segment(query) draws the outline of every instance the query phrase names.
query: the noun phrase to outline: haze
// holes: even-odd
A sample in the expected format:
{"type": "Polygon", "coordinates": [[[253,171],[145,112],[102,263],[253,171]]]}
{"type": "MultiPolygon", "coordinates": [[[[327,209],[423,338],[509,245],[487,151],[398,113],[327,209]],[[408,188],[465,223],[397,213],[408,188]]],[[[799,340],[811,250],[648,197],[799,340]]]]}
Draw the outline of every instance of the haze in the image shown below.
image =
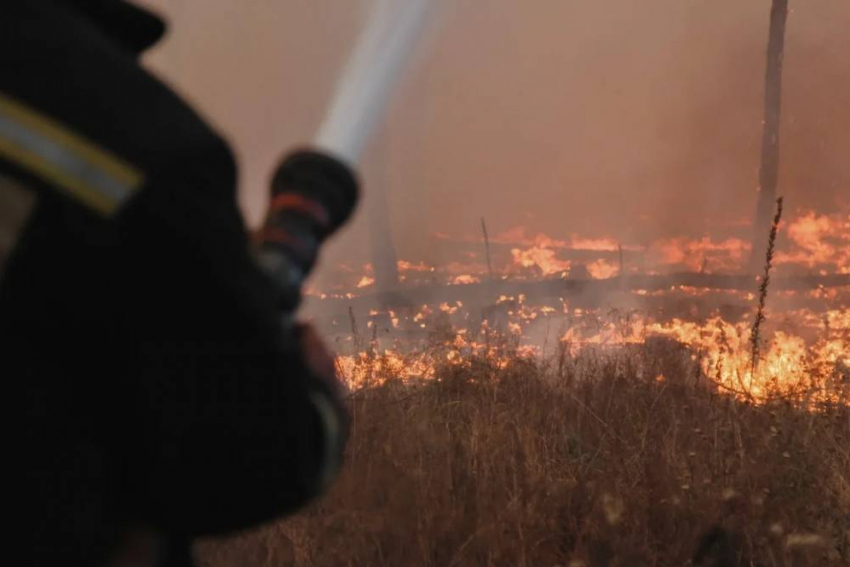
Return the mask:
{"type": "MultiPolygon", "coordinates": [[[[762,99],[770,0],[534,0],[442,0],[439,12],[395,96],[386,121],[361,168],[366,199],[357,219],[333,245],[329,257],[368,260],[368,210],[377,190],[387,191],[392,228],[401,257],[426,257],[432,233],[477,234],[479,216],[485,216],[494,234],[520,224],[561,238],[575,232],[639,243],[659,236],[721,234],[742,226],[754,213],[762,117],[762,99]]],[[[148,57],[148,63],[200,108],[234,144],[241,166],[240,202],[250,223],[258,224],[265,208],[267,181],[277,161],[288,149],[310,141],[325,111],[338,72],[367,12],[368,0],[204,0],[144,0],[172,21],[170,36],[148,57]]],[[[829,209],[850,200],[850,64],[850,5],[844,0],[791,0],[786,56],[781,188],[789,208],[829,209]]]]}

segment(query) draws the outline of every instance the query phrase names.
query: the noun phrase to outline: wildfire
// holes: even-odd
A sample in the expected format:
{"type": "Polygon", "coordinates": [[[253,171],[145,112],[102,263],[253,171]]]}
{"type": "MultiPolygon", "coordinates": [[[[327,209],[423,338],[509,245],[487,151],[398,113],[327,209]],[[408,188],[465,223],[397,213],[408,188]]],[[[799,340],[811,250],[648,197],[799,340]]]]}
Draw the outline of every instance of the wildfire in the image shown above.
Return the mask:
{"type": "Polygon", "coordinates": [[[450,314],[455,314],[462,306],[462,302],[456,302],[453,306],[446,302],[444,302],[438,307],[442,312],[450,314]]]}
{"type": "Polygon", "coordinates": [[[476,283],[479,283],[481,280],[477,277],[470,274],[463,274],[455,277],[452,281],[452,285],[464,285],[476,283]]]}
{"type": "Polygon", "coordinates": [[[551,249],[563,248],[568,248],[569,244],[565,241],[554,239],[540,232],[534,236],[530,236],[526,235],[526,228],[522,226],[517,226],[502,233],[493,238],[493,242],[517,246],[546,248],[551,249]]]}
{"type": "Polygon", "coordinates": [[[812,268],[819,266],[833,266],[838,273],[850,274],[850,214],[818,215],[810,211],[790,223],[787,229],[788,237],[794,246],[794,250],[778,253],[776,259],[777,264],[796,264],[812,268]]]}
{"type": "MultiPolygon", "coordinates": [[[[572,233],[569,241],[556,239],[542,233],[532,236],[526,235],[527,229],[522,226],[517,226],[496,236],[493,241],[498,243],[529,247],[536,247],[552,249],[560,249],[613,252],[620,249],[621,245],[617,240],[607,237],[595,238],[582,236],[572,233]]],[[[632,245],[626,248],[635,249],[632,245]]]]}
{"type": "MultiPolygon", "coordinates": [[[[490,239],[492,255],[485,263],[482,238],[471,236],[452,238],[445,234],[435,235],[441,240],[456,243],[445,262],[437,266],[422,260],[398,260],[399,283],[407,287],[422,285],[465,285],[479,283],[491,278],[498,280],[538,277],[570,277],[574,279],[607,279],[620,275],[661,274],[685,271],[708,274],[740,274],[752,253],[749,240],[735,236],[720,238],[707,235],[696,239],[680,236],[658,239],[644,246],[620,242],[613,237],[571,234],[567,239],[560,239],[541,233],[534,234],[519,225],[490,239]],[[483,247],[478,251],[468,250],[471,245],[483,247]]],[[[804,211],[781,226],[775,261],[778,276],[813,273],[823,276],[833,274],[850,274],[850,212],[827,214],[804,211]]],[[[372,264],[366,264],[358,271],[349,264],[341,264],[337,270],[339,285],[323,289],[311,287],[309,294],[313,296],[334,296],[348,290],[369,288],[376,283],[372,264]]],[[[735,226],[735,231],[751,227],[735,226]]],[[[821,294],[834,293],[826,288],[821,294]]]]}
{"type": "MultiPolygon", "coordinates": [[[[753,278],[751,288],[722,289],[710,278],[687,278],[688,285],[651,279],[644,290],[589,282],[574,287],[568,282],[525,287],[522,280],[563,278],[603,280],[623,275],[635,278],[680,271],[740,275],[752,252],[748,240],[739,236],[669,237],[639,246],[605,236],[571,234],[563,240],[517,227],[491,238],[485,263],[483,240],[479,235],[459,239],[440,234],[439,239],[456,243],[447,261],[438,265],[413,259],[399,261],[400,292],[420,286],[413,304],[360,310],[359,318],[367,314],[368,339],[358,336],[354,313],[337,317],[332,326],[343,351],[338,360],[340,372],[352,388],[394,379],[407,381],[432,379],[443,365],[464,365],[476,357],[501,368],[524,356],[546,364],[559,348],[570,356],[630,357],[628,364],[645,364],[648,379],[659,375],[649,362],[658,347],[682,359],[684,373],[726,394],[758,403],[780,397],[810,404],[850,401],[850,286],[826,282],[805,290],[787,286],[769,290],[768,317],[754,357],[751,333],[758,279],[753,278]],[[449,287],[476,284],[486,280],[506,293],[500,297],[486,285],[466,290],[449,287]],[[511,288],[515,280],[519,289],[541,291],[532,300],[511,288]],[[571,300],[543,295],[569,288],[571,300]],[[353,336],[339,338],[339,333],[351,327],[353,336]]],[[[850,212],[832,213],[800,212],[781,226],[775,261],[778,276],[850,274],[850,212]]],[[[348,266],[340,269],[342,285],[321,291],[312,282],[307,294],[317,302],[355,298],[370,306],[369,290],[376,282],[371,264],[358,271],[348,266]]],[[[665,384],[681,378],[665,371],[665,384]]]]}
{"type": "Polygon", "coordinates": [[[611,252],[616,251],[622,246],[618,242],[610,238],[583,238],[578,235],[572,234],[570,248],[577,250],[600,251],[607,251],[611,252]]]}
{"type": "Polygon", "coordinates": [[[419,272],[432,272],[436,270],[433,266],[429,266],[422,262],[415,263],[402,260],[397,262],[397,267],[400,272],[406,272],[410,271],[419,272]]]}
{"type": "Polygon", "coordinates": [[[569,273],[571,266],[571,262],[557,259],[555,251],[551,249],[538,246],[533,247],[525,250],[515,248],[511,250],[514,263],[519,266],[525,268],[538,268],[543,276],[548,276],[563,273],[569,273]]]}
{"type": "Polygon", "coordinates": [[[587,349],[601,349],[600,356],[625,356],[634,348],[649,348],[660,339],[682,347],[682,360],[695,366],[704,381],[724,393],[755,402],[778,398],[787,398],[812,404],[827,402],[850,403],[850,310],[844,308],[827,310],[823,315],[803,308],[786,314],[799,330],[816,337],[811,341],[792,331],[776,329],[769,333],[757,360],[753,359],[750,337],[751,325],[748,317],[732,323],[717,314],[702,321],[690,321],[677,317],[665,320],[638,310],[603,313],[598,310],[571,308],[564,301],[560,310],[548,305],[529,305],[526,296],[502,296],[493,305],[502,308],[477,324],[462,302],[444,302],[435,306],[423,305],[415,315],[406,318],[392,312],[394,328],[432,328],[439,316],[446,317],[450,325],[437,343],[424,343],[422,348],[406,349],[398,343],[382,350],[374,343],[368,353],[340,356],[340,371],[351,387],[360,387],[366,383],[380,383],[391,375],[406,380],[433,378],[440,364],[464,364],[469,356],[483,357],[501,368],[517,357],[546,358],[545,341],[540,342],[541,329],[566,328],[551,344],[562,344],[572,356],[578,356],[587,349]],[[494,337],[515,341],[513,351],[507,352],[495,346],[494,337]]]}
{"type": "Polygon", "coordinates": [[[710,268],[714,271],[735,271],[741,266],[744,259],[748,257],[752,245],[740,239],[732,238],[717,242],[706,236],[698,240],[693,240],[682,237],[663,239],[654,242],[650,249],[650,256],[655,262],[665,265],[682,265],[693,271],[705,271],[710,268]]]}
{"type": "Polygon", "coordinates": [[[587,264],[588,273],[595,279],[607,279],[618,275],[620,270],[618,266],[612,262],[602,259],[601,259],[587,264]]]}

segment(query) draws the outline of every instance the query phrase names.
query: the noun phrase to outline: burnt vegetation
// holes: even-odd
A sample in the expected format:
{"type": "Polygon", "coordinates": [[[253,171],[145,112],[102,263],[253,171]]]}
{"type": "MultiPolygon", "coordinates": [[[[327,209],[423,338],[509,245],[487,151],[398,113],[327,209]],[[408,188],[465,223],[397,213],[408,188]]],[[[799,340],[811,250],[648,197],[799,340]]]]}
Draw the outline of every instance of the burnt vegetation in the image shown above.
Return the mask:
{"type": "MultiPolygon", "coordinates": [[[[381,350],[376,325],[371,326],[371,340],[361,335],[353,310],[349,314],[355,356],[342,373],[352,390],[348,403],[354,421],[343,474],[327,497],[300,516],[232,539],[199,544],[198,554],[203,566],[500,566],[611,567],[622,566],[850,566],[850,383],[845,354],[820,360],[812,350],[803,366],[771,363],[760,368],[770,276],[782,204],[780,199],[768,242],[752,328],[732,346],[725,326],[719,324],[719,354],[712,359],[693,344],[670,337],[647,335],[635,342],[629,314],[609,313],[622,340],[613,344],[573,341],[570,332],[556,342],[551,356],[529,355],[519,335],[503,332],[509,321],[498,324],[498,306],[518,313],[522,302],[498,303],[487,311],[481,334],[461,340],[470,330],[453,327],[445,309],[430,320],[425,352],[381,350]],[[753,395],[753,376],[770,386],[753,395]],[[794,387],[789,372],[805,374],[794,387]]],[[[821,340],[846,345],[846,330],[826,327],[821,340]]]]}
{"type": "Polygon", "coordinates": [[[439,566],[534,565],[574,567],[692,565],[837,566],[850,564],[850,409],[845,398],[813,410],[781,398],[760,404],[722,393],[694,368],[686,348],[674,342],[656,341],[605,354],[588,348],[572,354],[567,347],[546,361],[523,357],[508,344],[498,358],[469,356],[462,363],[437,366],[435,378],[417,383],[404,382],[373,357],[373,384],[351,395],[350,408],[354,419],[344,472],[328,497],[298,517],[227,541],[200,545],[202,564],[208,567],[310,565],[439,566]]]}
{"type": "MultiPolygon", "coordinates": [[[[779,178],[779,134],[787,0],[774,0],[770,23],[758,205],[751,246],[738,239],[685,242],[683,238],[641,248],[640,255],[682,249],[661,263],[688,266],[689,273],[644,272],[646,260],[617,241],[604,248],[533,241],[518,250],[506,238],[491,238],[481,218],[485,267],[441,284],[433,267],[397,261],[393,249],[389,268],[407,266],[405,301],[412,307],[446,300],[443,319],[404,314],[405,305],[385,305],[393,294],[321,296],[324,302],[348,309],[352,350],[345,373],[353,390],[348,400],[353,422],[344,471],[328,496],[299,516],[225,541],[201,542],[196,552],[205,567],[339,566],[416,567],[506,566],[531,567],[703,566],[850,566],[850,379],[846,344],[850,344],[843,293],[847,276],[845,217],[800,217],[793,239],[806,253],[784,261],[808,266],[805,276],[783,273],[771,283],[783,200],[775,201],[779,178]],[[571,314],[582,299],[601,305],[609,295],[627,290],[651,299],[658,293],[669,315],[649,333],[611,327],[622,339],[611,349],[602,324],[594,342],[577,330],[587,313],[555,340],[555,354],[532,357],[504,328],[521,336],[528,329],[507,316],[523,310],[522,300],[486,305],[480,331],[466,321],[463,335],[447,316],[456,308],[494,295],[571,297],[571,314]],[[745,301],[753,320],[731,324],[717,313],[692,325],[669,314],[678,311],[667,291],[699,290],[699,311],[706,307],[705,290],[747,291],[764,261],[758,293],[745,301]],[[800,300],[825,297],[823,333],[815,347],[768,329],[770,291],[781,298],[798,291],[800,300]],[[423,356],[379,347],[379,327],[398,327],[397,308],[402,331],[429,333],[425,370],[416,378],[423,356]],[[501,255],[533,273],[529,281],[494,272],[493,258],[501,255]],[[368,332],[359,330],[352,304],[362,312],[380,303],[368,332]],[[585,266],[606,268],[594,276],[585,266]],[[813,271],[821,261],[831,269],[813,271]]],[[[797,176],[815,178],[835,168],[808,166],[816,160],[796,158],[797,176]]],[[[727,89],[735,98],[708,113],[712,127],[740,103],[736,89],[727,89]]],[[[381,287],[383,270],[377,261],[356,288],[381,287]]],[[[798,142],[792,157],[813,151],[815,144],[798,142]]],[[[703,163],[707,145],[700,139],[697,163],[703,163]]],[[[453,254],[465,243],[443,239],[453,254]]],[[[691,164],[682,168],[690,182],[697,176],[691,164]]],[[[820,56],[807,58],[807,67],[828,60],[820,56]]],[[[800,187],[823,186],[808,179],[800,187]]],[[[788,318],[804,319],[800,308],[788,318]]],[[[826,159],[822,142],[816,159],[826,159]]],[[[395,272],[391,288],[403,281],[395,272]]]]}

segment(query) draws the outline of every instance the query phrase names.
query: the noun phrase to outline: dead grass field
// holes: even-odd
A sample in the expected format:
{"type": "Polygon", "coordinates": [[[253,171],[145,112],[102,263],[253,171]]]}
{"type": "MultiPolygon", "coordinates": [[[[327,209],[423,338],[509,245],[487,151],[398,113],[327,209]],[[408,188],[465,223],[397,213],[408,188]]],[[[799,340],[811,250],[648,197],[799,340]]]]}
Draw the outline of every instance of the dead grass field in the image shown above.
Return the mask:
{"type": "Polygon", "coordinates": [[[226,541],[199,545],[201,564],[208,567],[340,566],[445,567],[473,566],[566,567],[719,565],[752,566],[850,566],[850,407],[842,403],[811,412],[780,401],[758,406],[720,394],[687,361],[677,344],[663,343],[636,346],[613,354],[586,352],[573,357],[566,354],[542,364],[516,356],[506,365],[475,357],[437,370],[437,378],[423,384],[403,384],[389,376],[374,376],[378,384],[351,396],[353,425],[344,472],[328,496],[297,517],[226,541]]]}

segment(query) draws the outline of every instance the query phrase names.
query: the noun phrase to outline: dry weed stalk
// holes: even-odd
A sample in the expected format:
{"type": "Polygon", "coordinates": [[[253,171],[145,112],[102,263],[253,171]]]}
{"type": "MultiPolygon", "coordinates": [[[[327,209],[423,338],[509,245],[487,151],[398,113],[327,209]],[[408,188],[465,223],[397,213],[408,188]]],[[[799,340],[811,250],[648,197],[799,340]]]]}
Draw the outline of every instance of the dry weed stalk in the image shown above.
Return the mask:
{"type": "Polygon", "coordinates": [[[389,381],[351,395],[350,403],[357,422],[350,439],[345,470],[328,497],[302,515],[255,534],[203,550],[203,567],[335,566],[366,567],[475,567],[483,565],[602,565],[688,565],[702,565],[793,565],[797,567],[840,567],[846,564],[846,520],[850,512],[850,436],[848,407],[836,405],[813,413],[777,401],[758,406],[671,378],[684,375],[686,367],[664,344],[654,343],[611,358],[589,351],[563,352],[554,360],[541,363],[515,356],[504,364],[487,357],[467,356],[460,365],[440,365],[433,379],[409,386],[379,370],[380,359],[363,360],[389,381]],[[653,366],[639,374],[639,360],[653,366]],[[579,373],[573,381],[559,379],[570,373],[579,373]],[[631,357],[630,365],[613,359],[631,357]]]}
{"type": "Polygon", "coordinates": [[[761,327],[766,318],[764,313],[770,279],[770,273],[772,268],[775,249],[775,243],[782,214],[783,208],[783,197],[777,198],[777,210],[771,226],[765,258],[764,271],[761,282],[759,286],[759,300],[750,340],[752,348],[751,355],[751,367],[752,375],[755,376],[760,357],[761,327]]]}

